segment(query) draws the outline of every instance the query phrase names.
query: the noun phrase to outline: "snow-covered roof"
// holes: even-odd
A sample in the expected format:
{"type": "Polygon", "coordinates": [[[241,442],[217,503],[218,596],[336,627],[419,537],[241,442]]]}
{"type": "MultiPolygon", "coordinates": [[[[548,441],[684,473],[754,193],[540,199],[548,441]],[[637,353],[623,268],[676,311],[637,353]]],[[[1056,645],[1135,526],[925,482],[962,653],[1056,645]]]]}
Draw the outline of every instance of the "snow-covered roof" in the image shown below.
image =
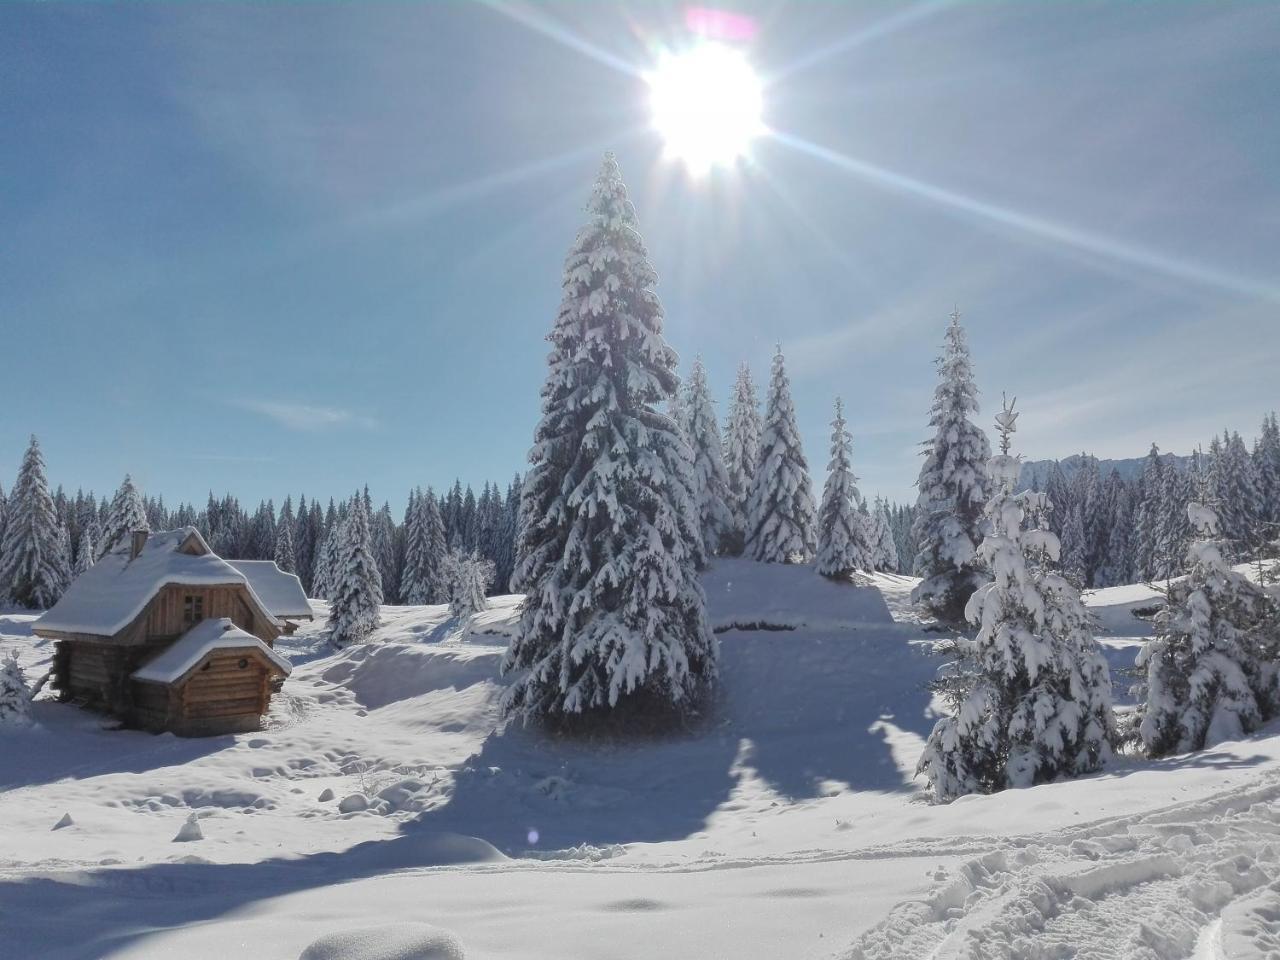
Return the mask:
{"type": "Polygon", "coordinates": [[[255,592],[272,615],[277,618],[299,619],[304,618],[311,619],[315,616],[297,576],[281,570],[273,560],[228,560],[229,564],[244,575],[255,592]]]}
{"type": "Polygon", "coordinates": [[[59,601],[33,625],[35,630],[112,636],[130,624],[163,587],[170,584],[209,586],[244,584],[261,613],[278,624],[269,608],[257,594],[254,586],[242,572],[212,552],[194,526],[151,534],[137,557],[131,560],[129,538],[73,581],[59,601]],[[194,552],[179,549],[193,538],[194,552]]]}
{"type": "Polygon", "coordinates": [[[235,626],[229,618],[203,620],[184,634],[155,658],[133,673],[132,677],[136,680],[170,684],[176,682],[196,666],[210,652],[223,649],[255,649],[267,658],[287,677],[291,671],[291,664],[256,637],[235,626]]]}

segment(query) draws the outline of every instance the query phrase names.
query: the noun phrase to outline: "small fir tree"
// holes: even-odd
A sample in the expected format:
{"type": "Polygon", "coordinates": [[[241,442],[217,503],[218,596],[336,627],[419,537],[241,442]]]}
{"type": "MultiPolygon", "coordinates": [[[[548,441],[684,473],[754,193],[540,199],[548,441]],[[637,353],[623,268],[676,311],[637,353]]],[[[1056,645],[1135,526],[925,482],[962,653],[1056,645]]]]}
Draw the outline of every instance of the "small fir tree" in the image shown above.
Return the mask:
{"type": "Polygon", "coordinates": [[[724,459],[729,490],[728,499],[733,526],[725,545],[725,552],[737,555],[743,551],[749,514],[750,496],[760,462],[760,441],[762,429],[758,398],[748,365],[742,362],[739,369],[730,406],[724,442],[724,459]]]}
{"type": "Polygon", "coordinates": [[[0,730],[27,727],[33,725],[32,708],[32,695],[15,651],[10,651],[7,656],[0,657],[0,730]]]}
{"type": "Polygon", "coordinates": [[[987,436],[970,418],[978,412],[977,391],[966,337],[958,310],[952,314],[943,354],[938,360],[939,380],[929,418],[936,435],[924,444],[925,459],[917,483],[919,491],[913,534],[919,545],[913,567],[922,580],[913,591],[912,600],[928,614],[946,623],[960,623],[969,597],[985,581],[976,556],[982,534],[982,516],[988,485],[986,462],[990,454],[987,436]]]}
{"type": "MultiPolygon", "coordinates": [[[[127,543],[134,531],[150,531],[151,527],[147,517],[144,501],[130,475],[126,474],[122,483],[111,503],[98,545],[98,558],[104,556],[123,543],[127,543]]],[[[219,553],[224,556],[237,556],[237,552],[219,553]]]]}
{"type": "Polygon", "coordinates": [[[455,551],[447,555],[444,567],[444,576],[448,586],[450,615],[460,622],[464,622],[488,607],[487,592],[493,581],[495,571],[493,563],[474,554],[462,554],[455,551]]]}
{"type": "Polygon", "coordinates": [[[805,562],[814,555],[815,507],[807,464],[802,448],[780,344],[774,355],[766,413],[760,447],[760,462],[753,481],[749,507],[745,553],[755,560],[774,563],[805,562]]]}
{"type": "Polygon", "coordinates": [[[429,487],[425,494],[420,489],[412,496],[406,531],[405,559],[401,585],[402,602],[413,606],[443,602],[447,593],[444,568],[447,551],[444,528],[434,493],[429,487]]]}
{"type": "Polygon", "coordinates": [[[339,648],[364,641],[380,624],[380,607],[383,597],[380,577],[373,551],[368,511],[363,498],[358,494],[351,503],[346,521],[342,525],[338,543],[329,618],[330,642],[339,648]]]}
{"type": "Polygon", "coordinates": [[[1147,672],[1139,733],[1147,753],[1155,757],[1201,749],[1211,743],[1237,738],[1256,729],[1275,709],[1275,666],[1271,657],[1263,654],[1272,648],[1276,634],[1276,604],[1262,589],[1226,565],[1215,510],[1194,501],[1187,506],[1188,521],[1201,537],[1190,547],[1188,576],[1168,585],[1166,607],[1156,617],[1156,636],[1141,649],[1136,664],[1147,672]]]}
{"type": "Polygon", "coordinates": [[[954,713],[936,722],[917,770],[927,775],[936,800],[945,800],[969,793],[990,793],[1010,787],[1027,786],[1095,770],[1108,758],[1114,735],[1108,670],[1093,638],[1092,625],[1074,585],[1051,569],[1060,549],[1057,538],[1040,519],[1048,505],[1044,493],[1014,494],[1021,463],[1008,453],[1017,415],[1008,403],[997,417],[1002,452],[989,460],[988,471],[996,490],[984,513],[990,527],[980,547],[980,557],[993,578],[972,594],[965,614],[979,629],[974,639],[957,641],[964,662],[963,681],[954,697],[954,713]],[[1034,519],[1026,532],[1022,523],[1029,513],[1034,519]]]}
{"type": "Polygon", "coordinates": [[[855,570],[872,570],[873,564],[867,526],[859,509],[860,496],[851,464],[851,436],[846,428],[842,400],[837,398],[835,402],[830,461],[818,518],[817,572],[833,579],[848,578],[855,570]]]}
{"type": "Polygon", "coordinates": [[[37,438],[32,436],[8,503],[8,516],[3,539],[0,543],[0,583],[7,586],[9,600],[14,604],[31,609],[46,609],[55,603],[66,587],[69,571],[63,538],[64,528],[60,524],[46,478],[43,456],[37,438]]]}
{"type": "Polygon", "coordinates": [[[685,434],[693,455],[692,494],[699,516],[700,528],[705,554],[712,555],[720,552],[732,536],[733,518],[729,505],[730,493],[727,473],[723,460],[721,439],[708,384],[705,367],[699,355],[694,362],[686,388],[685,401],[685,434]]]}

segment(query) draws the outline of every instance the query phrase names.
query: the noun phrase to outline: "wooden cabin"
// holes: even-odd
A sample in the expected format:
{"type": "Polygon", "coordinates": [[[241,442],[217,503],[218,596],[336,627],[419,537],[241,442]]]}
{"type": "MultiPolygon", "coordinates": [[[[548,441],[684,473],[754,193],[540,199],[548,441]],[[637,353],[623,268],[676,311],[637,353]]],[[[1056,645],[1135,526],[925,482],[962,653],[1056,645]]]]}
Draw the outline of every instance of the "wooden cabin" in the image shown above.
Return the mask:
{"type": "Polygon", "coordinates": [[[185,735],[202,735],[258,729],[271,697],[289,673],[289,664],[272,649],[275,639],[313,616],[298,579],[266,561],[227,561],[214,554],[197,530],[189,527],[151,535],[139,531],[74,581],[58,602],[32,626],[35,634],[56,641],[52,685],[63,699],[119,716],[127,725],[185,735]]]}

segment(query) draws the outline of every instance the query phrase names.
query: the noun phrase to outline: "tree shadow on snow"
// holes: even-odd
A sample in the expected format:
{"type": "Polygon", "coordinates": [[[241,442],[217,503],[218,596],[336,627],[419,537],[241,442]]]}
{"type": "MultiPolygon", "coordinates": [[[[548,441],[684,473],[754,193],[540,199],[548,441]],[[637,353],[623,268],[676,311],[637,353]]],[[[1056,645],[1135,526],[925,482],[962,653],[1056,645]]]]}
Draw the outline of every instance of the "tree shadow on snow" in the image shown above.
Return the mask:
{"type": "Polygon", "coordinates": [[[808,799],[827,794],[833,781],[856,791],[913,791],[910,772],[904,772],[894,760],[884,723],[924,739],[935,722],[926,714],[932,697],[925,684],[934,677],[938,661],[892,631],[870,630],[824,635],[818,631],[790,634],[729,632],[722,636],[723,721],[750,745],[742,761],[785,799],[808,799]]]}

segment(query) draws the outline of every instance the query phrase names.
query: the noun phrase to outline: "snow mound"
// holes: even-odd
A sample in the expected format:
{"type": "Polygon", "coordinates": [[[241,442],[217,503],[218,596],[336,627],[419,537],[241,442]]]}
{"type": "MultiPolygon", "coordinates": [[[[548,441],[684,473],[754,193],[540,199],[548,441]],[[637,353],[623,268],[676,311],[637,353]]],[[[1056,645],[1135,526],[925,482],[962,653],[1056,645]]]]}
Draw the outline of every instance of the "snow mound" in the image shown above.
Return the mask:
{"type": "Polygon", "coordinates": [[[373,840],[358,844],[339,855],[345,864],[366,867],[379,872],[390,870],[481,863],[500,862],[508,859],[490,843],[476,837],[447,832],[424,832],[403,835],[392,840],[373,840]]]}
{"type": "Polygon", "coordinates": [[[873,586],[863,586],[850,582],[835,582],[819,575],[811,564],[764,564],[740,558],[719,558],[701,578],[713,627],[719,632],[728,629],[845,629],[893,624],[893,617],[881,592],[873,586]]]}
{"type": "Polygon", "coordinates": [[[463,960],[464,952],[460,941],[451,933],[426,924],[416,923],[400,923],[376,927],[361,928],[329,934],[316,940],[301,953],[299,960],[463,960]]]}
{"type": "Polygon", "coordinates": [[[501,652],[488,648],[471,648],[463,646],[453,649],[411,643],[387,641],[353,646],[327,661],[320,675],[321,680],[343,687],[368,709],[376,709],[401,701],[444,690],[459,690],[481,683],[497,680],[501,652]]]}

